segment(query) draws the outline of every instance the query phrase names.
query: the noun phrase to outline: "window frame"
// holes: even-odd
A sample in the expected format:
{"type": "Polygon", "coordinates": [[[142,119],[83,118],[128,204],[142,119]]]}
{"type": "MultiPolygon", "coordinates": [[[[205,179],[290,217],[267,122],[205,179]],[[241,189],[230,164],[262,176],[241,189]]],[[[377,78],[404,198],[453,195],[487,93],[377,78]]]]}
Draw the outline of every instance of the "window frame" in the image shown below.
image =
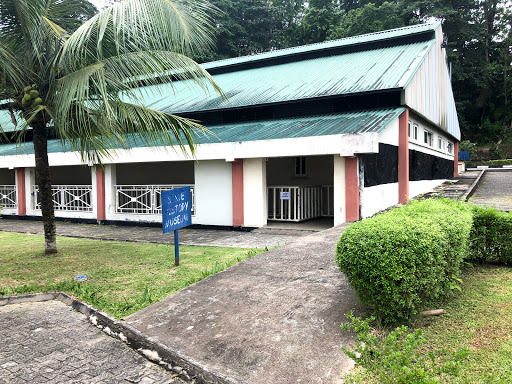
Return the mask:
{"type": "Polygon", "coordinates": [[[294,166],[294,171],[295,177],[306,177],[307,175],[307,157],[305,156],[296,156],[294,162],[295,168],[294,166]]]}

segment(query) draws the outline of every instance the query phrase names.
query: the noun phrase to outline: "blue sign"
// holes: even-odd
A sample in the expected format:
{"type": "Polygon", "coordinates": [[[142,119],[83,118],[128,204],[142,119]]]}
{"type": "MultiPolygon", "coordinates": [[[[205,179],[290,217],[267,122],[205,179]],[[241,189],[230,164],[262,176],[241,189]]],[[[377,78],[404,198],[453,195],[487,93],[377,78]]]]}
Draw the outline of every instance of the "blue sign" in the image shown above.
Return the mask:
{"type": "Polygon", "coordinates": [[[180,188],[161,192],[162,212],[163,234],[188,226],[192,224],[191,219],[191,194],[190,187],[180,188]]]}
{"type": "Polygon", "coordinates": [[[460,151],[459,154],[459,160],[461,161],[465,161],[469,160],[469,151],[460,151]]]}

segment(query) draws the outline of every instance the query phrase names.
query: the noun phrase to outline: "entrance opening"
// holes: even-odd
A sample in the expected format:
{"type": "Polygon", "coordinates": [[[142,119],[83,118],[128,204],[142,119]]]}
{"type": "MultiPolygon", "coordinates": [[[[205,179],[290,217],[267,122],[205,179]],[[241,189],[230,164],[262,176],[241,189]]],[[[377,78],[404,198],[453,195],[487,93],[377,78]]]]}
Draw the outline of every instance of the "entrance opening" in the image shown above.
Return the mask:
{"type": "MultiPolygon", "coordinates": [[[[298,157],[274,158],[267,159],[267,186],[268,222],[279,222],[298,223],[315,220],[323,223],[321,227],[328,227],[333,226],[334,209],[333,204],[333,183],[334,165],[332,156],[302,156],[298,157]]],[[[309,226],[313,225],[312,221],[309,226]]]]}

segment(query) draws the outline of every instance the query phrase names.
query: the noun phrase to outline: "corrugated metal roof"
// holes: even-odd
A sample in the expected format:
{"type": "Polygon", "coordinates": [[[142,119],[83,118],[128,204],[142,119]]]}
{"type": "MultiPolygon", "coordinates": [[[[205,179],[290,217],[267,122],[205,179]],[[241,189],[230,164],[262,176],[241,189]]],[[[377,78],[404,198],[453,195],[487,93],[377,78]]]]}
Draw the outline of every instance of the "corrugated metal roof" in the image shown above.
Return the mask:
{"type": "MultiPolygon", "coordinates": [[[[400,106],[400,108],[352,112],[340,114],[274,120],[211,126],[207,127],[214,135],[198,135],[198,144],[252,141],[319,136],[342,134],[353,134],[373,132],[381,132],[406,109],[400,106]]],[[[25,143],[20,146],[13,144],[0,145],[0,156],[33,154],[33,148],[32,143],[25,143]]],[[[71,152],[70,145],[64,145],[58,140],[48,140],[48,153],[71,152]]],[[[134,139],[132,147],[142,147],[147,145],[134,139]]]]}
{"type": "Polygon", "coordinates": [[[175,82],[173,89],[167,84],[145,87],[145,104],[149,107],[169,113],[181,113],[244,107],[265,104],[374,91],[402,88],[404,83],[404,75],[413,77],[419,58],[424,58],[435,41],[417,43],[317,58],[220,74],[213,76],[229,98],[225,100],[211,90],[207,96],[203,89],[188,80],[175,82]]]}
{"type": "Polygon", "coordinates": [[[290,56],[307,52],[313,52],[348,46],[356,45],[364,43],[395,39],[401,37],[414,35],[430,31],[435,31],[441,23],[438,21],[435,22],[415,25],[373,33],[356,36],[335,40],[284,49],[258,54],[222,60],[201,64],[206,69],[218,68],[235,65],[270,59],[279,57],[290,56]]]}
{"type": "MultiPolygon", "coordinates": [[[[5,132],[12,132],[16,130],[16,128],[12,121],[10,113],[8,110],[0,110],[0,126],[3,130],[5,132]]],[[[20,124],[20,117],[16,115],[16,117],[18,123],[18,127],[20,124]]],[[[2,102],[1,100],[0,103],[2,102]]]]}

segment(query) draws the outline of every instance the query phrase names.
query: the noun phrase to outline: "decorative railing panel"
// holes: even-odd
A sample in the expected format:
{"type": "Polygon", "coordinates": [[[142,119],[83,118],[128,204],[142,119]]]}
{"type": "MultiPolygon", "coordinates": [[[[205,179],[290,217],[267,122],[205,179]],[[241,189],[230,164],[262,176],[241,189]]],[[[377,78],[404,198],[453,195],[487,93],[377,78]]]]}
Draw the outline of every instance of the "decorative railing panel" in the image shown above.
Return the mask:
{"type": "Polygon", "coordinates": [[[332,216],[334,211],[332,201],[333,191],[332,186],[273,186],[267,188],[268,192],[268,219],[279,221],[293,221],[297,222],[324,216],[332,216]]]}
{"type": "Polygon", "coordinates": [[[4,208],[16,208],[17,206],[17,200],[16,187],[13,185],[0,185],[0,205],[4,208]]]}
{"type": "Polygon", "coordinates": [[[161,214],[162,210],[161,195],[162,191],[170,190],[183,187],[190,186],[191,190],[192,212],[193,216],[195,213],[195,204],[194,185],[115,185],[116,195],[116,213],[141,214],[161,214]]]}
{"type": "MultiPolygon", "coordinates": [[[[93,210],[91,193],[92,194],[92,185],[52,185],[52,197],[55,211],[69,211],[90,212],[93,210]]],[[[39,186],[34,186],[34,209],[39,210],[41,209],[41,204],[39,190],[39,186]]]]}

